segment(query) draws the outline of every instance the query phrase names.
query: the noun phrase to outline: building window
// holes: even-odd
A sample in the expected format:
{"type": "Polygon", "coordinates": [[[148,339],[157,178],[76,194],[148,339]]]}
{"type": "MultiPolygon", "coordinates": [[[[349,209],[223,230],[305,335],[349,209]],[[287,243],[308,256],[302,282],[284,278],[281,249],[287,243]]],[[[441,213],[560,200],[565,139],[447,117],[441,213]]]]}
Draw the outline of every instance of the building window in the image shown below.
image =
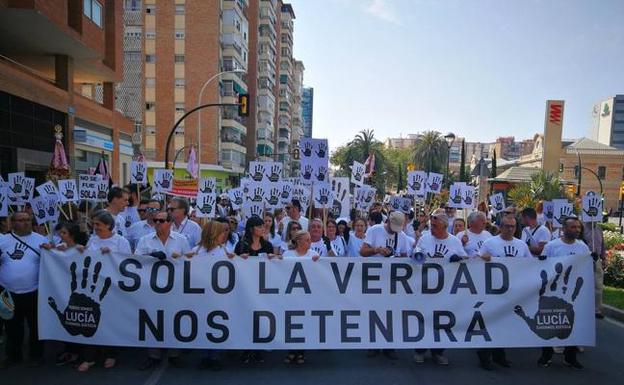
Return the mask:
{"type": "Polygon", "coordinates": [[[606,173],[606,167],[604,166],[599,166],[597,172],[599,178],[601,179],[605,179],[606,173]]]}
{"type": "Polygon", "coordinates": [[[156,130],[155,126],[147,126],[146,129],[146,134],[149,135],[154,135],[156,134],[156,130]]]}
{"type": "Polygon", "coordinates": [[[177,63],[184,63],[185,58],[184,55],[174,55],[174,62],[177,63]]]}
{"type": "Polygon", "coordinates": [[[155,4],[146,4],[145,9],[147,14],[155,14],[156,8],[155,4]]]}
{"type": "Polygon", "coordinates": [[[96,0],[83,0],[83,12],[85,16],[94,22],[97,26],[102,27],[102,5],[96,0]]]}
{"type": "Polygon", "coordinates": [[[183,103],[176,103],[175,106],[175,111],[178,112],[185,112],[185,104],[183,103]]]}
{"type": "Polygon", "coordinates": [[[148,88],[154,88],[156,83],[155,78],[146,78],[145,81],[145,87],[148,88]]]}
{"type": "Polygon", "coordinates": [[[155,39],[156,33],[154,30],[147,30],[145,33],[146,40],[147,39],[155,39]]]}
{"type": "Polygon", "coordinates": [[[184,127],[177,127],[175,131],[175,135],[184,135],[184,127]]]}
{"type": "Polygon", "coordinates": [[[175,5],[175,14],[182,15],[180,14],[185,14],[185,5],[183,4],[178,4],[180,5],[175,5]]]}
{"type": "Polygon", "coordinates": [[[137,11],[141,10],[141,0],[125,0],[124,3],[124,9],[130,11],[137,11]]]}
{"type": "Polygon", "coordinates": [[[175,87],[178,88],[185,88],[185,79],[183,78],[176,78],[175,81],[175,87]]]}
{"type": "Polygon", "coordinates": [[[178,40],[183,40],[185,37],[185,31],[183,30],[175,30],[174,35],[175,39],[178,40]]]}
{"type": "Polygon", "coordinates": [[[149,55],[145,55],[145,59],[146,63],[155,63],[155,55],[151,55],[147,54],[149,55]]]}
{"type": "Polygon", "coordinates": [[[147,102],[145,103],[146,109],[147,111],[151,111],[155,109],[155,102],[147,102]]]}

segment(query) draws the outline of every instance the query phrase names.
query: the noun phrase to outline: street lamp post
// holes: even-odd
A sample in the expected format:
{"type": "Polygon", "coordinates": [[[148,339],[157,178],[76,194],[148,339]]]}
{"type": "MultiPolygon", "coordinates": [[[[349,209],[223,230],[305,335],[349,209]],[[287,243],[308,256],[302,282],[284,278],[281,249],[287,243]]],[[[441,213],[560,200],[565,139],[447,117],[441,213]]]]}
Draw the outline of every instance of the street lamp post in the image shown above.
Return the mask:
{"type": "MultiPolygon", "coordinates": [[[[232,73],[246,73],[246,71],[241,69],[236,69],[234,70],[229,70],[220,72],[214,75],[207,80],[203,85],[199,93],[198,98],[197,106],[201,106],[203,94],[208,85],[215,79],[225,74],[232,73]]],[[[201,175],[201,111],[198,111],[197,141],[197,159],[201,175]]],[[[220,126],[219,129],[219,134],[217,138],[217,146],[219,146],[220,140],[220,126]]],[[[219,157],[219,148],[217,148],[217,157],[219,157]]],[[[219,162],[217,159],[217,165],[219,162]]]]}
{"type": "Polygon", "coordinates": [[[456,137],[454,133],[450,132],[444,136],[447,146],[447,181],[449,187],[450,185],[450,150],[456,137]]]}

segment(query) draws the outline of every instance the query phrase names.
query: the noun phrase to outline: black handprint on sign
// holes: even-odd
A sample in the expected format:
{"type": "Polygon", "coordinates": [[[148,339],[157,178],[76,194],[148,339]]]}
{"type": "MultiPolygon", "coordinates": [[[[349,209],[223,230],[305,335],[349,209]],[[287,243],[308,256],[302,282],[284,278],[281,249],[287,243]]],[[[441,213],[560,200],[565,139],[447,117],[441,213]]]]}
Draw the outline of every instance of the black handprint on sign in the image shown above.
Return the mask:
{"type": "Polygon", "coordinates": [[[262,202],[263,200],[263,191],[261,187],[254,188],[252,200],[254,202],[262,202]]]}
{"type": "Polygon", "coordinates": [[[269,192],[269,198],[265,199],[268,205],[271,206],[276,206],[279,204],[279,200],[280,192],[278,188],[271,188],[269,192]]]}
{"type": "Polygon", "coordinates": [[[251,216],[261,217],[262,215],[262,207],[256,205],[252,205],[250,208],[250,212],[251,216]]]}
{"type": "Polygon", "coordinates": [[[312,154],[312,144],[309,142],[305,142],[303,151],[303,155],[306,157],[310,157],[312,154]]]}
{"type": "Polygon", "coordinates": [[[329,202],[329,198],[330,190],[324,187],[318,191],[318,196],[315,200],[322,206],[326,206],[329,202]]]}
{"type": "Polygon", "coordinates": [[[304,172],[303,177],[304,179],[309,180],[311,179],[312,175],[313,168],[309,165],[306,165],[304,168],[304,172]]]}
{"type": "Polygon", "coordinates": [[[14,195],[19,196],[22,192],[23,188],[24,178],[20,175],[16,175],[18,176],[15,176],[13,185],[9,187],[14,194],[14,195]]]}
{"type": "Polygon", "coordinates": [[[368,190],[364,199],[364,202],[367,204],[371,203],[374,198],[374,196],[375,192],[373,190],[368,190]]]}
{"type": "Polygon", "coordinates": [[[505,257],[516,257],[518,253],[518,250],[512,245],[508,245],[510,246],[505,246],[503,250],[504,252],[505,257]]]}
{"type": "Polygon", "coordinates": [[[318,145],[318,149],[316,152],[317,156],[320,158],[325,158],[325,157],[327,153],[327,146],[325,142],[319,142],[318,145]]]}
{"type": "Polygon", "coordinates": [[[407,199],[403,199],[402,202],[401,211],[405,212],[403,213],[408,213],[411,207],[411,202],[407,199]]]}
{"type": "Polygon", "coordinates": [[[107,191],[107,187],[105,183],[99,183],[98,185],[97,192],[97,196],[98,200],[106,200],[107,198],[108,193],[107,191]]]}
{"type": "Polygon", "coordinates": [[[432,178],[432,182],[429,185],[430,189],[433,191],[438,191],[440,187],[441,179],[439,176],[435,176],[432,178]]]}
{"type": "Polygon", "coordinates": [[[233,194],[233,203],[238,206],[241,206],[243,203],[243,195],[241,191],[240,190],[236,190],[233,194]]]}
{"type": "Polygon", "coordinates": [[[337,218],[341,215],[342,211],[342,203],[347,193],[347,189],[342,190],[342,185],[339,181],[336,187],[336,181],[333,179],[332,184],[334,185],[333,190],[335,192],[333,202],[330,211],[335,218],[337,218]]]}
{"type": "Polygon", "coordinates": [[[74,198],[74,193],[73,189],[69,184],[67,185],[66,186],[66,190],[62,193],[68,201],[69,200],[73,200],[74,198]]]}
{"type": "Polygon", "coordinates": [[[355,172],[354,177],[355,180],[359,182],[362,180],[363,172],[363,170],[362,169],[358,167],[355,172]]]}
{"type": "Polygon", "coordinates": [[[567,267],[563,275],[563,284],[561,287],[561,294],[557,293],[558,282],[563,271],[563,266],[560,262],[555,265],[555,276],[549,288],[553,296],[544,296],[548,283],[548,273],[543,269],[540,274],[541,280],[541,287],[539,294],[538,308],[533,318],[529,318],[525,313],[521,305],[514,306],[514,312],[525,321],[528,327],[539,337],[546,340],[554,338],[565,339],[569,337],[572,331],[574,323],[574,308],[572,304],[576,299],[583,285],[583,278],[578,276],[574,289],[569,301],[560,298],[566,296],[572,266],[567,267]]]}
{"type": "Polygon", "coordinates": [[[215,189],[215,184],[214,186],[213,180],[209,179],[204,181],[204,185],[202,187],[199,191],[205,194],[211,194],[213,193],[215,189]]]}
{"type": "Polygon", "coordinates": [[[446,245],[439,243],[440,244],[436,244],[434,248],[434,254],[430,257],[435,258],[444,258],[448,252],[446,245]]]}
{"type": "Polygon", "coordinates": [[[465,191],[465,195],[464,200],[463,200],[466,205],[472,206],[473,199],[472,195],[470,191],[465,191]]]}
{"type": "Polygon", "coordinates": [[[451,199],[452,202],[456,204],[458,204],[462,203],[461,190],[460,188],[456,189],[455,188],[454,195],[451,199]]]}
{"type": "Polygon", "coordinates": [[[327,170],[327,168],[323,166],[320,166],[317,173],[316,172],[316,177],[318,181],[323,182],[325,181],[327,170]]]}
{"type": "Polygon", "coordinates": [[[87,256],[84,261],[84,267],[82,271],[82,278],[80,286],[82,293],[78,292],[77,273],[76,275],[77,265],[75,261],[70,265],[71,279],[71,294],[67,306],[63,312],[59,311],[54,297],[48,297],[48,304],[57,315],[61,324],[68,333],[73,336],[80,335],[87,337],[93,336],[96,332],[99,325],[101,314],[100,303],[106,295],[111,285],[112,281],[110,277],[105,277],[103,286],[97,299],[90,296],[94,295],[102,265],[99,261],[94,265],[91,284],[88,286],[89,269],[91,262],[91,258],[87,256]]]}
{"type": "Polygon", "coordinates": [[[291,185],[287,184],[285,184],[282,186],[281,199],[284,201],[288,201],[290,198],[292,189],[291,185]]]}
{"type": "Polygon", "coordinates": [[[163,175],[162,173],[162,178],[160,182],[160,186],[161,188],[166,190],[170,188],[171,184],[172,176],[172,174],[168,173],[164,173],[163,175]]]}
{"type": "Polygon", "coordinates": [[[54,217],[56,213],[56,206],[54,202],[49,202],[49,203],[47,207],[47,213],[49,217],[54,217]]]}
{"type": "Polygon", "coordinates": [[[270,182],[278,182],[280,179],[280,167],[278,164],[274,164],[271,168],[270,170],[270,174],[268,178],[270,182]]]}
{"type": "Polygon", "coordinates": [[[250,171],[250,176],[254,181],[259,182],[263,180],[265,170],[263,165],[259,164],[256,164],[254,169],[253,171],[253,175],[250,171]]]}
{"type": "Polygon", "coordinates": [[[559,224],[563,225],[563,223],[565,220],[570,214],[572,210],[570,206],[561,206],[559,212],[559,216],[554,218],[559,224]]]}
{"type": "Polygon", "coordinates": [[[44,221],[46,218],[46,204],[40,198],[36,203],[34,208],[33,209],[33,213],[34,211],[36,217],[41,221],[44,221]]]}
{"type": "Polygon", "coordinates": [[[503,206],[502,197],[503,196],[497,195],[494,198],[495,208],[497,211],[501,211],[503,210],[503,206]]]}
{"type": "Polygon", "coordinates": [[[7,253],[11,259],[17,260],[21,260],[25,254],[27,247],[26,245],[20,242],[19,242],[15,244],[14,249],[12,253],[7,253]]]}
{"type": "Polygon", "coordinates": [[[142,163],[137,163],[136,166],[135,170],[135,174],[133,176],[136,182],[139,183],[143,181],[144,180],[145,170],[145,165],[142,163]]]}
{"type": "Polygon", "coordinates": [[[43,186],[43,189],[46,194],[51,195],[56,195],[56,192],[54,187],[48,184],[48,185],[43,186]]]}
{"type": "Polygon", "coordinates": [[[32,179],[25,179],[23,185],[23,191],[22,200],[27,201],[31,196],[31,194],[34,182],[32,179]]]}
{"type": "Polygon", "coordinates": [[[423,180],[422,175],[418,174],[417,173],[414,177],[410,186],[411,186],[412,191],[418,192],[421,188],[423,180]]]}
{"type": "Polygon", "coordinates": [[[586,211],[583,207],[583,210],[587,216],[591,217],[595,217],[598,216],[599,212],[600,199],[595,197],[592,197],[588,199],[588,208],[586,211]]]}
{"type": "Polygon", "coordinates": [[[203,197],[201,206],[199,205],[198,204],[198,208],[202,214],[206,215],[210,215],[213,211],[214,201],[210,195],[208,195],[203,197]]]}

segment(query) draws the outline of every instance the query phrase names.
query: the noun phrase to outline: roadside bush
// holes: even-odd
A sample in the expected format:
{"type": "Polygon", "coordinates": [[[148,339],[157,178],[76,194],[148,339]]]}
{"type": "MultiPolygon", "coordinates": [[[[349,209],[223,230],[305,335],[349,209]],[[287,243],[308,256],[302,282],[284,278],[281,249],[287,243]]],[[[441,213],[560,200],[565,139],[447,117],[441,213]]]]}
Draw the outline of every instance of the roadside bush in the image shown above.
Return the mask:
{"type": "Polygon", "coordinates": [[[614,248],[606,251],[604,281],[605,285],[621,288],[624,288],[624,244],[620,244],[614,248]]]}

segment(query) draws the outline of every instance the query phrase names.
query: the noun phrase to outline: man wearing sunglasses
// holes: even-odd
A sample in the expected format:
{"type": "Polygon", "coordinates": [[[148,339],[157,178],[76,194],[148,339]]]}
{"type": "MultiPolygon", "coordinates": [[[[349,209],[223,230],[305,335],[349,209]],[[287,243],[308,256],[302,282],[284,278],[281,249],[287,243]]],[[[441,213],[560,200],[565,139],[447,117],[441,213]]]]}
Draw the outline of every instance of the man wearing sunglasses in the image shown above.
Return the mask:
{"type": "Polygon", "coordinates": [[[172,230],[183,235],[187,240],[188,243],[191,248],[196,246],[199,244],[201,237],[201,227],[196,222],[189,220],[188,216],[190,208],[187,200],[179,197],[175,197],[171,199],[166,211],[171,215],[173,221],[172,230]]]}
{"type": "Polygon", "coordinates": [[[287,214],[278,225],[278,232],[282,235],[282,240],[286,241],[286,231],[288,224],[291,220],[296,221],[301,225],[302,229],[307,231],[309,223],[308,219],[301,215],[301,204],[298,199],[293,199],[291,203],[286,205],[285,208],[287,214]]]}
{"type": "Polygon", "coordinates": [[[143,204],[140,205],[138,210],[139,214],[144,219],[138,222],[133,223],[128,230],[127,238],[133,251],[134,251],[139,240],[144,236],[155,232],[153,218],[155,214],[161,210],[161,206],[160,201],[152,199],[143,204]]]}

